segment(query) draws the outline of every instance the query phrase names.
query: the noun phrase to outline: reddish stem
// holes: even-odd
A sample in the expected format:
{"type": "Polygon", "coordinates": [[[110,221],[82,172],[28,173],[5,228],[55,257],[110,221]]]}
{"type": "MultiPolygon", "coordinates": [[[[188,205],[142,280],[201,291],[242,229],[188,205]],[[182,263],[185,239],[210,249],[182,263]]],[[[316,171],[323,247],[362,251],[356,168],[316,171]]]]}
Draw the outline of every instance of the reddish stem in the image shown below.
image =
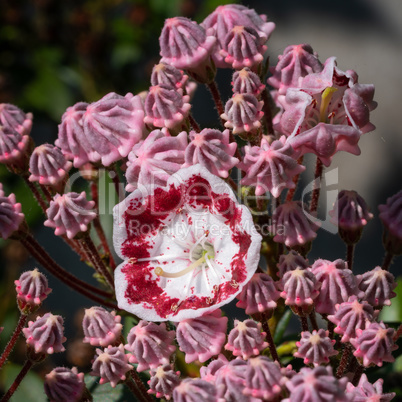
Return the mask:
{"type": "Polygon", "coordinates": [[[5,348],[3,353],[0,358],[0,369],[1,369],[13,349],[18,338],[22,330],[25,326],[26,321],[28,316],[25,314],[21,314],[18,321],[17,325],[11,338],[5,348]]]}
{"type": "Polygon", "coordinates": [[[318,323],[317,323],[315,310],[313,308],[313,311],[311,312],[309,316],[310,320],[313,330],[314,330],[318,331],[319,330],[318,323]]]}
{"type": "Polygon", "coordinates": [[[45,214],[46,216],[46,211],[48,207],[42,196],[34,184],[35,183],[30,182],[28,178],[28,176],[23,175],[23,178],[26,184],[29,188],[33,194],[38,203],[45,214]]]}
{"type": "Polygon", "coordinates": [[[97,288],[81,280],[70,273],[57,264],[42,247],[33,237],[31,234],[25,234],[19,239],[21,243],[34,258],[46,269],[53,275],[72,289],[80,293],[94,301],[114,309],[119,309],[116,305],[101,298],[91,293],[92,292],[104,297],[108,298],[112,297],[112,294],[97,288]]]}
{"type": "Polygon", "coordinates": [[[114,283],[113,278],[111,274],[108,270],[101,258],[89,234],[86,232],[83,238],[79,239],[84,251],[93,265],[95,269],[105,280],[112,289],[114,289],[114,283]]]}
{"type": "Polygon", "coordinates": [[[348,244],[347,247],[347,254],[346,259],[347,257],[348,270],[349,268],[352,272],[353,270],[353,262],[354,256],[355,244],[348,244]]]}
{"type": "Polygon", "coordinates": [[[153,402],[153,398],[148,394],[146,389],[138,374],[135,370],[135,369],[131,371],[132,381],[133,379],[138,389],[143,397],[143,400],[147,402],[153,402]]]}
{"type": "Polygon", "coordinates": [[[263,108],[264,114],[264,118],[266,122],[266,125],[268,134],[274,136],[273,121],[272,111],[271,110],[270,103],[267,90],[265,89],[262,93],[262,99],[264,103],[263,108]]]}
{"type": "Polygon", "coordinates": [[[316,212],[318,208],[321,184],[320,180],[322,176],[323,170],[323,164],[319,158],[317,158],[315,173],[315,178],[314,187],[311,200],[310,208],[310,212],[316,212]]]}
{"type": "Polygon", "coordinates": [[[50,200],[51,202],[53,198],[52,196],[46,187],[46,186],[40,184],[40,188],[43,193],[45,196],[48,203],[50,203],[50,200]]]}
{"type": "Polygon", "coordinates": [[[270,352],[273,359],[279,362],[279,358],[274,341],[268,324],[268,320],[266,314],[262,312],[262,321],[261,321],[263,329],[266,334],[266,340],[267,340],[270,352]]]}
{"type": "Polygon", "coordinates": [[[382,265],[382,269],[385,270],[389,270],[389,268],[392,262],[394,255],[391,253],[387,251],[385,255],[384,260],[382,265]]]}
{"type": "MultiPolygon", "coordinates": [[[[210,82],[212,83],[207,84],[208,88],[209,89],[211,93],[217,109],[219,116],[220,117],[224,112],[224,107],[218,88],[215,81],[210,82]]],[[[225,121],[221,118],[221,122],[224,127],[224,125],[225,121]]]]}
{"type": "Polygon", "coordinates": [[[9,401],[12,396],[22,381],[33,365],[34,364],[31,360],[27,360],[19,373],[7,392],[0,401],[3,402],[9,401]]]}
{"type": "Polygon", "coordinates": [[[353,378],[351,382],[356,387],[359,382],[360,379],[362,374],[363,374],[365,368],[361,365],[359,364],[356,370],[353,378]]]}
{"type": "Polygon", "coordinates": [[[343,352],[336,374],[337,378],[341,378],[343,375],[347,366],[348,362],[349,362],[352,351],[352,348],[350,344],[346,344],[343,350],[343,352]]]}
{"type": "Polygon", "coordinates": [[[400,337],[402,336],[402,324],[401,324],[396,331],[393,338],[394,342],[396,342],[399,338],[400,337]]]}
{"type": "MultiPolygon", "coordinates": [[[[300,176],[300,172],[299,174],[295,175],[292,180],[295,185],[294,188],[288,190],[288,191],[285,202],[289,202],[292,201],[296,191],[300,176]]],[[[298,165],[302,165],[304,157],[302,155],[297,161],[298,165]]]]}
{"type": "Polygon", "coordinates": [[[188,117],[191,127],[192,125],[193,130],[199,133],[200,131],[201,133],[201,129],[200,127],[194,118],[190,113],[188,116],[188,117]]]}

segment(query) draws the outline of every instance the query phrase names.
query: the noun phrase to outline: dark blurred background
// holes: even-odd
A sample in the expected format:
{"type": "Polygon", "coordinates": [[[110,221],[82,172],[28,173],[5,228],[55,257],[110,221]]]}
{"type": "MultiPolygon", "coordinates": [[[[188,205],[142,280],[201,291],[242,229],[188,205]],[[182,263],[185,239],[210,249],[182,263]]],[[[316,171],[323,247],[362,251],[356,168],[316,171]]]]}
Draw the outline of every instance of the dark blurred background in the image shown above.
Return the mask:
{"type": "MultiPolygon", "coordinates": [[[[33,137],[36,145],[55,140],[61,116],[67,107],[79,101],[93,102],[112,91],[123,95],[128,92],[136,93],[148,89],[151,67],[160,60],[158,39],[165,18],[182,15],[200,22],[219,5],[234,1],[204,0],[63,0],[0,0],[0,102],[12,103],[34,114],[33,137]]],[[[402,188],[402,131],[401,126],[402,84],[402,9],[400,0],[340,0],[336,1],[310,0],[250,1],[238,2],[267,15],[277,26],[268,44],[269,62],[273,65],[288,44],[310,43],[323,62],[328,57],[337,55],[338,65],[342,70],[352,69],[358,71],[360,83],[375,83],[378,108],[372,114],[372,121],[377,127],[376,131],[365,135],[360,142],[362,153],[360,157],[347,154],[337,155],[329,170],[338,168],[338,189],[355,189],[367,200],[376,218],[368,225],[356,251],[356,271],[360,273],[381,264],[383,253],[381,242],[382,229],[378,216],[377,205],[402,188]]],[[[50,279],[50,286],[55,289],[43,305],[42,312],[51,311],[66,317],[67,349],[75,352],[56,355],[38,367],[39,374],[47,372],[53,364],[75,365],[85,370],[94,350],[81,344],[79,307],[90,307],[91,303],[50,279]]],[[[43,227],[41,213],[24,184],[1,165],[0,179],[8,193],[14,192],[40,242],[58,262],[81,277],[92,281],[91,270],[68,251],[63,242],[52,234],[52,230],[43,227]]],[[[37,266],[16,242],[2,242],[0,277],[0,326],[6,327],[0,338],[1,351],[17,320],[14,283],[22,269],[37,266]]],[[[319,257],[331,260],[345,256],[344,244],[334,235],[321,230],[310,257],[311,261],[319,257]]],[[[193,114],[203,127],[217,125],[212,102],[206,89],[199,85],[193,103],[193,114]]],[[[0,387],[9,385],[23,360],[23,341],[10,360],[14,362],[0,373],[0,387]]],[[[401,382],[402,360],[398,359],[396,364],[386,366],[388,390],[401,382]]],[[[384,311],[384,319],[395,322],[402,320],[402,292],[398,291],[398,301],[384,311]]],[[[28,392],[15,398],[39,401],[42,397],[29,391],[42,385],[36,376],[31,376],[24,386],[28,392]]],[[[217,78],[224,100],[230,97],[230,70],[221,70],[217,78]]],[[[397,258],[392,268],[394,275],[401,275],[402,258],[397,258]]],[[[105,217],[104,222],[111,238],[111,218],[105,217]]],[[[326,203],[324,191],[322,206],[326,203]]],[[[304,185],[311,179],[306,176],[304,185]]]]}

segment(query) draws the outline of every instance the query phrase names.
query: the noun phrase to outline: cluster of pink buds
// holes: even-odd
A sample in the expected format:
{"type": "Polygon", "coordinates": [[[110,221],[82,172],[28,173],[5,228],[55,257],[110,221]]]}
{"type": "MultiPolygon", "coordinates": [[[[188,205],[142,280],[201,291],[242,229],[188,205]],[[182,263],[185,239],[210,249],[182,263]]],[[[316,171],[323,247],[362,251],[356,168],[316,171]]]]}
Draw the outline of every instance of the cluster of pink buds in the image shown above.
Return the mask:
{"type": "Polygon", "coordinates": [[[179,402],[255,402],[390,401],[396,394],[382,391],[391,385],[378,377],[377,367],[394,363],[402,328],[387,320],[386,312],[399,290],[390,266],[402,252],[402,191],[389,197],[376,214],[355,190],[341,190],[326,221],[322,221],[320,181],[339,151],[360,155],[359,139],[374,129],[370,113],[375,110],[374,85],[360,83],[356,71],[338,69],[335,56],[323,61],[308,43],[288,46],[269,69],[268,42],[276,24],[244,5],[228,4],[219,6],[200,23],[181,16],[166,19],[159,38],[160,58],[153,68],[148,89],[142,93],[121,95],[111,92],[93,103],[79,102],[67,109],[61,118],[55,143],[35,145],[30,135],[33,116],[10,104],[0,104],[0,163],[22,178],[40,205],[46,230],[60,236],[93,274],[95,285],[78,278],[66,263],[59,264],[33,236],[14,193],[7,196],[0,182],[0,238],[17,240],[37,262],[39,268],[25,272],[15,281],[20,317],[15,331],[0,358],[0,369],[5,364],[21,332],[26,338],[27,361],[2,401],[8,401],[30,368],[53,353],[65,351],[64,318],[48,312],[27,318],[45,304],[55,278],[92,301],[93,307],[83,309],[82,340],[93,353],[90,373],[94,385],[87,388],[88,378],[79,367],[56,367],[44,377],[45,392],[50,401],[91,401],[93,389],[128,388],[136,401],[171,400],[179,402]],[[383,224],[384,261],[363,266],[354,255],[365,228],[377,216],[383,224]],[[194,117],[192,100],[197,85],[207,85],[216,106],[216,124],[202,128],[194,117]],[[107,173],[120,199],[113,209],[113,234],[103,219],[105,191],[99,182],[107,173]],[[336,225],[346,255],[332,256],[333,251],[315,242],[327,225],[336,225]],[[218,68],[232,69],[230,99],[222,99],[215,78],[218,68]],[[307,175],[314,175],[310,200],[299,187],[307,175]],[[311,173],[304,156],[311,153],[315,161],[315,173],[311,173]],[[49,279],[40,272],[42,268],[50,273],[49,279]]]}

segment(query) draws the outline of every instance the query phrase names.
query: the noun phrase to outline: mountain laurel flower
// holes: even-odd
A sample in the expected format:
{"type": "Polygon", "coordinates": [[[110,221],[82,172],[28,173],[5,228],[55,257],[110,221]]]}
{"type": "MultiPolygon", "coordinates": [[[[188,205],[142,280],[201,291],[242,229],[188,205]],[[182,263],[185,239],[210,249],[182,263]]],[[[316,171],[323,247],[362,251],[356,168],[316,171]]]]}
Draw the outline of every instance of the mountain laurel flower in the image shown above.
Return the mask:
{"type": "Polygon", "coordinates": [[[219,369],[229,363],[228,359],[222,354],[219,354],[218,358],[214,360],[211,360],[211,361],[208,365],[200,367],[200,377],[206,381],[214,383],[216,378],[216,374],[219,369]]]}
{"type": "Polygon", "coordinates": [[[251,315],[259,313],[265,313],[269,318],[278,304],[276,303],[280,296],[280,294],[276,288],[273,279],[268,274],[262,273],[256,273],[245,286],[242,291],[237,297],[238,301],[236,305],[237,307],[245,309],[246,315],[251,315]]]}
{"type": "Polygon", "coordinates": [[[265,41],[259,37],[257,32],[253,28],[242,26],[235,26],[226,36],[223,46],[220,52],[226,63],[231,65],[233,69],[241,69],[245,67],[253,68],[255,69],[264,59],[264,54],[268,47],[264,45],[265,41]]]}
{"type": "Polygon", "coordinates": [[[150,374],[151,378],[148,382],[149,387],[148,394],[155,394],[156,398],[164,398],[170,401],[174,389],[181,383],[180,376],[180,371],[175,372],[170,364],[164,364],[155,369],[150,370],[150,374]]]}
{"type": "Polygon", "coordinates": [[[190,73],[192,77],[201,82],[210,82],[215,75],[214,67],[211,63],[210,58],[211,53],[216,43],[216,39],[212,30],[206,30],[195,22],[185,17],[176,17],[167,19],[166,20],[159,39],[160,48],[161,62],[171,65],[179,69],[183,69],[190,73]]]}
{"type": "Polygon", "coordinates": [[[217,402],[217,389],[215,385],[202,379],[198,378],[187,378],[182,380],[180,384],[174,388],[173,393],[173,400],[176,402],[196,402],[200,401],[207,402],[217,402]]]}
{"type": "Polygon", "coordinates": [[[279,257],[279,261],[277,265],[279,272],[279,279],[283,278],[284,274],[289,271],[299,268],[300,269],[305,269],[309,267],[309,263],[307,259],[306,259],[294,250],[290,250],[287,254],[283,254],[279,257]]]}
{"type": "Polygon", "coordinates": [[[315,310],[321,314],[335,314],[335,305],[348,301],[350,296],[355,295],[359,297],[363,296],[363,292],[359,291],[358,284],[358,278],[347,267],[347,263],[340,259],[338,259],[332,262],[327,260],[320,259],[316,260],[311,269],[317,280],[321,284],[319,297],[315,301],[315,310]]]}
{"type": "Polygon", "coordinates": [[[261,142],[261,146],[244,146],[245,154],[243,161],[239,164],[239,168],[247,173],[241,180],[241,184],[255,187],[255,194],[258,196],[265,194],[268,190],[277,199],[285,188],[296,188],[292,178],[305,170],[304,166],[297,163],[293,156],[295,153],[292,147],[286,141],[286,137],[282,136],[279,140],[273,141],[270,145],[264,137],[261,142]]]}
{"type": "Polygon", "coordinates": [[[85,336],[83,342],[85,343],[89,343],[93,346],[100,346],[105,347],[114,343],[120,338],[122,327],[121,320],[121,316],[117,315],[115,311],[110,312],[99,306],[95,306],[85,310],[85,313],[82,324],[83,330],[85,336]]]}
{"type": "Polygon", "coordinates": [[[283,243],[288,247],[293,247],[303,245],[316,238],[316,231],[318,230],[319,226],[309,220],[304,212],[302,205],[300,201],[291,201],[280,205],[275,210],[272,216],[272,222],[271,231],[274,236],[273,240],[279,243],[283,243]]]}
{"type": "Polygon", "coordinates": [[[327,367],[319,366],[313,369],[304,367],[286,383],[286,386],[290,392],[289,398],[283,399],[283,402],[298,402],[302,401],[317,402],[325,401],[342,402],[350,401],[351,399],[346,393],[347,378],[345,377],[338,379],[332,374],[332,368],[328,366],[327,367]]]}
{"type": "Polygon", "coordinates": [[[261,323],[258,323],[250,319],[243,321],[234,320],[234,328],[229,332],[227,345],[225,345],[225,349],[232,351],[234,356],[240,356],[245,360],[254,355],[259,355],[260,352],[268,346],[268,343],[264,341],[266,334],[265,332],[261,332],[261,323]]]}
{"type": "Polygon", "coordinates": [[[214,356],[219,354],[226,340],[226,334],[228,318],[222,315],[221,309],[218,309],[197,318],[184,320],[178,323],[176,331],[177,340],[180,350],[185,353],[185,360],[187,364],[197,360],[202,363],[214,356]]]}
{"type": "Polygon", "coordinates": [[[22,213],[21,204],[16,202],[16,198],[14,194],[10,194],[7,198],[5,195],[2,184],[0,182],[0,237],[3,239],[7,239],[15,232],[19,229],[20,225],[24,222],[25,218],[24,214],[22,213]]]}
{"type": "Polygon", "coordinates": [[[398,348],[394,341],[395,330],[392,328],[387,328],[383,322],[378,323],[374,322],[364,329],[356,329],[356,338],[349,340],[356,350],[353,354],[358,358],[365,367],[372,365],[382,366],[384,362],[394,362],[395,360],[391,353],[398,348]]]}
{"type": "Polygon", "coordinates": [[[155,127],[166,127],[170,129],[174,128],[181,124],[188,115],[191,106],[188,95],[183,95],[183,91],[180,89],[177,90],[162,84],[155,86],[151,86],[147,95],[144,106],[146,114],[144,118],[144,122],[155,127]]]}
{"type": "Polygon", "coordinates": [[[239,159],[234,157],[237,147],[237,143],[229,141],[230,132],[229,130],[219,131],[220,130],[206,128],[199,133],[192,131],[189,133],[190,141],[185,152],[185,163],[182,167],[189,167],[198,164],[202,165],[212,173],[223,178],[227,178],[231,169],[239,163],[239,159]]]}
{"type": "Polygon", "coordinates": [[[67,175],[72,166],[72,162],[67,161],[60,149],[50,144],[44,144],[35,148],[30,158],[29,166],[29,170],[31,174],[28,179],[32,182],[38,182],[43,185],[57,186],[67,175]]]}
{"type": "Polygon", "coordinates": [[[359,382],[355,387],[350,381],[347,385],[347,392],[353,395],[353,402],[389,402],[395,397],[396,393],[383,393],[383,379],[379,379],[374,383],[372,384],[369,382],[366,374],[362,374],[360,378],[359,382]]]}
{"type": "Polygon", "coordinates": [[[259,357],[249,358],[245,374],[246,386],[243,392],[246,395],[255,398],[260,398],[264,400],[275,400],[282,392],[284,388],[284,385],[288,379],[282,375],[280,365],[276,362],[274,362],[266,356],[257,356],[259,357]]]}
{"type": "Polygon", "coordinates": [[[314,300],[318,297],[319,293],[320,284],[313,273],[312,273],[310,268],[305,269],[299,268],[286,272],[279,282],[278,287],[282,289],[280,296],[285,299],[285,304],[296,310],[298,314],[300,309],[302,313],[309,313],[312,311],[314,300]]]}
{"type": "Polygon", "coordinates": [[[239,205],[236,198],[228,184],[199,165],[181,169],[169,178],[166,187],[157,187],[147,195],[137,190],[114,208],[114,244],[116,252],[124,261],[115,271],[116,295],[119,307],[149,321],[180,321],[185,319],[199,317],[232,301],[251,278],[258,266],[261,237],[255,229],[250,211],[243,205],[239,205]]]}
{"type": "Polygon", "coordinates": [[[31,321],[28,323],[28,327],[23,329],[23,332],[26,338],[27,345],[33,347],[36,354],[52,354],[55,352],[63,352],[65,349],[62,344],[66,341],[64,334],[63,320],[61,316],[50,314],[52,313],[46,313],[45,315],[37,317],[35,321],[31,321]]]}
{"type": "Polygon", "coordinates": [[[373,214],[369,212],[369,209],[364,199],[355,191],[342,190],[339,194],[333,208],[329,213],[331,217],[331,222],[338,226],[338,230],[341,237],[347,244],[354,244],[358,242],[361,236],[362,231],[365,225],[373,218],[373,214]]]}
{"type": "Polygon", "coordinates": [[[394,275],[378,266],[372,270],[357,276],[359,283],[359,288],[364,294],[361,298],[374,307],[379,308],[391,305],[391,299],[395,297],[397,293],[393,292],[397,285],[394,275]]]}
{"type": "Polygon", "coordinates": [[[251,71],[247,66],[241,70],[234,73],[232,79],[232,89],[234,94],[241,93],[248,93],[253,95],[257,97],[262,93],[265,88],[261,81],[259,76],[255,73],[251,71]]]}
{"type": "Polygon", "coordinates": [[[165,127],[161,129],[153,130],[145,139],[134,146],[128,157],[127,169],[125,174],[128,183],[126,187],[126,191],[133,191],[140,186],[144,187],[155,186],[165,186],[169,177],[181,168],[185,160],[185,154],[188,141],[187,138],[187,133],[183,131],[176,136],[171,136],[169,132],[165,127]]]}
{"type": "Polygon", "coordinates": [[[359,302],[357,296],[353,295],[345,302],[335,305],[335,313],[327,317],[329,321],[330,321],[336,325],[334,332],[338,334],[342,335],[341,342],[349,342],[351,338],[356,338],[356,330],[359,329],[364,330],[375,318],[373,306],[365,301],[359,302]]]}
{"type": "Polygon", "coordinates": [[[62,195],[56,194],[51,202],[49,207],[46,211],[47,219],[44,223],[44,225],[55,229],[55,234],[57,236],[66,234],[69,239],[74,238],[78,233],[87,231],[90,223],[96,216],[96,214],[93,210],[95,203],[94,201],[87,201],[85,191],[80,194],[74,192],[70,192],[62,195]]]}
{"type": "Polygon", "coordinates": [[[130,352],[130,362],[138,364],[137,369],[138,372],[156,368],[161,365],[168,364],[171,354],[176,351],[176,346],[172,344],[175,337],[175,331],[167,331],[165,323],[158,324],[141,320],[138,324],[131,329],[127,337],[127,343],[124,348],[130,352]]]}
{"type": "Polygon", "coordinates": [[[379,216],[384,226],[384,234],[383,238],[386,249],[392,254],[398,255],[402,253],[402,190],[387,199],[386,204],[380,205],[378,207],[380,212],[379,216]]]}
{"type": "Polygon", "coordinates": [[[226,120],[225,127],[233,130],[233,134],[236,134],[248,132],[254,132],[262,126],[260,121],[264,114],[261,110],[264,102],[259,102],[255,96],[247,93],[248,94],[236,94],[226,102],[225,111],[221,116],[222,120],[226,120]]]}
{"type": "Polygon", "coordinates": [[[289,142],[299,155],[307,153],[314,153],[322,162],[325,166],[329,166],[335,153],[344,151],[357,155],[361,154],[357,144],[362,134],[374,130],[374,125],[370,123],[370,111],[375,110],[376,104],[373,100],[374,90],[374,85],[363,85],[355,82],[355,75],[350,72],[345,73],[336,68],[335,58],[331,58],[326,61],[322,72],[307,75],[303,80],[299,89],[291,88],[287,90],[286,97],[284,105],[285,109],[281,117],[280,123],[276,125],[276,129],[289,137],[289,142]]]}
{"type": "Polygon", "coordinates": [[[16,106],[11,104],[1,103],[0,106],[0,163],[9,164],[13,164],[24,163],[25,157],[25,152],[27,151],[29,143],[29,134],[31,130],[33,117],[31,113],[26,114],[16,106]]]}
{"type": "Polygon", "coordinates": [[[224,47],[227,36],[235,26],[243,26],[255,30],[262,44],[266,42],[275,28],[275,24],[272,22],[267,22],[267,17],[264,15],[258,15],[254,9],[250,9],[242,5],[234,4],[228,4],[226,5],[218,6],[215,11],[208,15],[201,25],[206,29],[212,29],[217,39],[217,45],[213,50],[212,57],[217,67],[222,68],[231,68],[231,62],[225,61],[225,57],[220,52],[224,47]]]}
{"type": "Polygon", "coordinates": [[[17,299],[19,307],[21,311],[31,312],[37,308],[48,295],[52,290],[48,286],[48,282],[46,277],[36,268],[33,270],[22,273],[18,280],[15,281],[17,295],[17,299]]]}
{"type": "Polygon", "coordinates": [[[163,85],[171,87],[173,89],[185,88],[185,85],[188,79],[188,75],[182,74],[184,72],[171,65],[164,63],[159,63],[153,67],[150,81],[152,86],[163,85]]]}
{"type": "Polygon", "coordinates": [[[44,388],[46,394],[49,400],[53,402],[64,402],[62,401],[78,402],[82,400],[85,390],[84,373],[78,373],[78,369],[74,367],[71,369],[64,367],[57,367],[49,373],[45,375],[44,388]]]}
{"type": "Polygon", "coordinates": [[[318,332],[315,330],[311,333],[307,331],[301,333],[301,340],[295,343],[298,349],[294,354],[294,357],[303,358],[306,365],[311,364],[318,366],[324,363],[328,363],[330,357],[339,354],[333,347],[336,341],[329,338],[328,336],[329,332],[319,328],[318,332]]]}
{"type": "Polygon", "coordinates": [[[313,73],[318,73],[322,71],[323,67],[317,56],[310,45],[306,44],[300,44],[298,45],[291,45],[285,48],[283,54],[278,56],[278,62],[275,66],[270,68],[272,76],[268,78],[267,83],[277,90],[280,95],[285,95],[288,88],[300,88],[302,79],[307,75],[313,73]]]}
{"type": "Polygon", "coordinates": [[[100,378],[99,384],[109,383],[114,389],[120,380],[125,380],[127,372],[134,368],[128,362],[128,355],[125,354],[123,345],[121,344],[118,346],[109,346],[103,350],[99,349],[96,349],[95,357],[92,363],[92,371],[89,375],[101,377],[100,378]]]}

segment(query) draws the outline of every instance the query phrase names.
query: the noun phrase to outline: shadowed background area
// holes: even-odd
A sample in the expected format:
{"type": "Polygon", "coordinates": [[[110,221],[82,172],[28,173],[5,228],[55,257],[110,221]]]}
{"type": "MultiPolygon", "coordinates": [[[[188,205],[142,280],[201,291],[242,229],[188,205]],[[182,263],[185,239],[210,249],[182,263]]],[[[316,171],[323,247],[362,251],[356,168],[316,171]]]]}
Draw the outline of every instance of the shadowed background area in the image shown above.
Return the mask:
{"type": "MultiPolygon", "coordinates": [[[[0,102],[12,103],[35,115],[32,133],[36,145],[54,142],[61,116],[67,107],[79,101],[93,102],[112,91],[123,95],[128,92],[136,93],[148,89],[151,69],[159,60],[158,38],[165,18],[182,15],[200,22],[219,5],[231,1],[205,0],[64,0],[1,0],[0,5],[0,102]]],[[[402,131],[400,122],[402,98],[402,8],[399,0],[340,0],[336,2],[313,0],[251,1],[237,2],[253,8],[276,23],[276,28],[267,45],[271,65],[275,64],[278,56],[290,44],[309,43],[318,54],[323,63],[329,56],[336,56],[340,70],[356,70],[360,83],[375,84],[378,107],[371,115],[371,120],[377,127],[376,131],[364,135],[359,144],[363,154],[358,157],[343,153],[336,156],[329,170],[337,169],[338,184],[329,186],[327,190],[355,189],[366,199],[376,217],[368,225],[356,250],[356,272],[361,273],[381,264],[383,253],[381,244],[382,230],[376,207],[402,188],[402,131]]],[[[53,364],[75,365],[87,370],[92,351],[73,339],[81,338],[79,307],[90,307],[92,303],[61,285],[51,277],[49,286],[54,289],[42,309],[42,313],[51,310],[66,317],[67,349],[74,349],[75,353],[56,355],[39,367],[40,374],[48,372],[53,364]]],[[[64,243],[53,235],[51,229],[43,227],[41,212],[22,181],[0,166],[0,179],[7,193],[14,192],[39,241],[59,263],[82,278],[91,281],[92,271],[70,253],[64,243]]],[[[2,242],[0,278],[0,325],[6,327],[0,339],[1,351],[17,319],[14,283],[22,268],[31,268],[37,265],[15,242],[2,242]]],[[[309,258],[311,263],[319,257],[331,260],[344,257],[345,247],[340,238],[321,229],[309,258]]],[[[217,126],[218,122],[209,92],[200,84],[193,101],[193,115],[202,127],[217,126]]],[[[218,84],[225,102],[231,95],[231,70],[218,71],[218,84]]],[[[401,382],[402,360],[386,371],[395,371],[387,377],[387,389],[401,382]]],[[[402,305],[396,303],[389,320],[401,320],[402,305]]],[[[22,342],[11,360],[16,363],[24,362],[22,342]]],[[[397,258],[391,270],[395,276],[400,275],[402,258],[397,258]]],[[[103,220],[111,239],[110,216],[103,220]]],[[[0,377],[0,388],[7,383],[4,372],[0,377]]],[[[302,187],[312,180],[311,174],[305,176],[302,187]]],[[[325,211],[326,198],[324,189],[321,204],[325,211]]]]}

